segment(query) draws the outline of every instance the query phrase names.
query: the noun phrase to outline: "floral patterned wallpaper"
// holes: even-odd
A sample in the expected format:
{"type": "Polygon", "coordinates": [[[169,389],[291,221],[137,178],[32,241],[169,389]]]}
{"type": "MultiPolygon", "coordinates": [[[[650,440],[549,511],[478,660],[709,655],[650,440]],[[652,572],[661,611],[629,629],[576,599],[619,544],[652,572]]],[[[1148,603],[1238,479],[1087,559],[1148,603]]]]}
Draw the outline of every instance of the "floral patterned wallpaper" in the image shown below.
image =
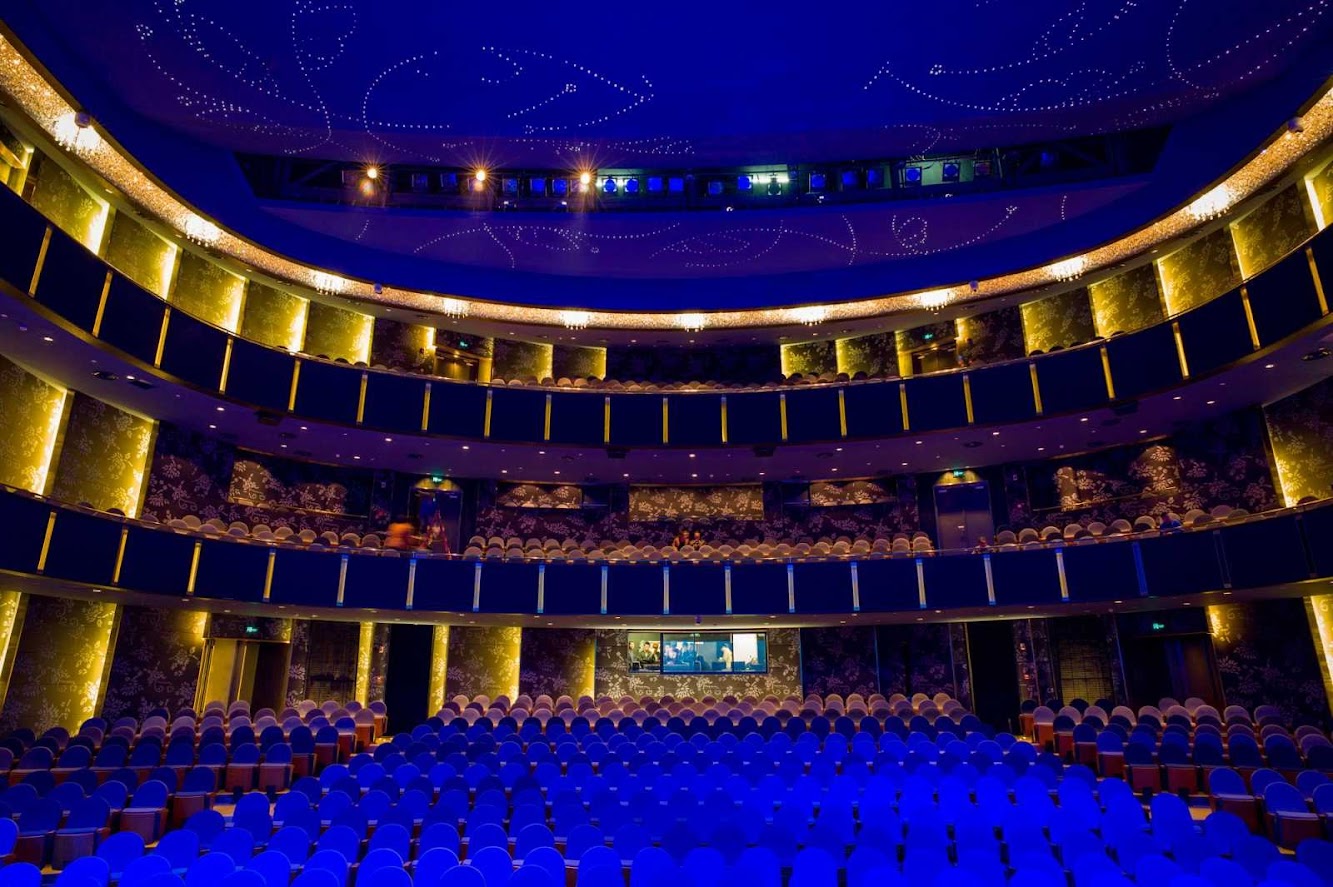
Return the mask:
{"type": "Polygon", "coordinates": [[[1045,619],[1017,619],[1012,622],[1016,661],[1018,665],[1021,698],[1043,701],[1058,697],[1058,690],[1050,640],[1049,628],[1045,619]]]}
{"type": "Polygon", "coordinates": [[[132,215],[124,211],[115,213],[105,251],[106,261],[135,283],[164,299],[171,280],[177,247],[157,235],[132,215]]]}
{"type": "MultiPolygon", "coordinates": [[[[886,695],[897,691],[909,696],[919,692],[931,695],[944,691],[955,698],[970,698],[966,653],[955,670],[952,630],[948,623],[911,623],[883,625],[876,627],[877,665],[880,691],[886,695]]],[[[965,650],[966,640],[964,635],[962,641],[965,650]]]]}
{"type": "Polygon", "coordinates": [[[721,381],[741,384],[771,382],[781,374],[779,351],[770,345],[732,345],[725,348],[700,348],[661,346],[612,346],[607,349],[606,364],[606,379],[627,380],[662,382],[721,381]]]}
{"type": "Polygon", "coordinates": [[[44,154],[35,153],[30,162],[30,171],[25,184],[25,198],[44,216],[62,230],[91,250],[98,251],[109,211],[107,205],[93,197],[58,164],[44,154]]]}
{"type": "Polygon", "coordinates": [[[205,627],[208,617],[207,612],[149,606],[124,605],[122,609],[120,623],[110,669],[102,714],[112,720],[125,716],[143,719],[152,709],[162,706],[173,712],[193,705],[200,676],[205,627]]]}
{"type": "Polygon", "coordinates": [[[897,497],[885,481],[865,480],[853,481],[827,481],[811,483],[809,490],[810,505],[814,507],[851,506],[893,502],[897,497]]]}
{"type": "Polygon", "coordinates": [[[114,644],[120,608],[109,602],[29,595],[5,705],[0,712],[0,732],[27,725],[41,732],[51,726],[62,726],[72,731],[98,711],[102,698],[109,651],[114,644]]]}
{"type": "Polygon", "coordinates": [[[54,451],[61,427],[67,396],[64,390],[48,384],[0,355],[0,477],[0,483],[39,493],[46,491],[54,451]]]}
{"type": "Polygon", "coordinates": [[[830,694],[835,693],[845,696],[852,693],[859,693],[866,696],[880,691],[876,652],[876,628],[872,626],[831,626],[799,629],[803,688],[804,693],[830,694]]]}
{"type": "Polygon", "coordinates": [[[27,596],[17,591],[0,591],[0,709],[3,709],[11,678],[23,621],[26,612],[27,596]]]}
{"type": "Polygon", "coordinates": [[[368,363],[372,337],[373,317],[354,311],[342,309],[320,302],[311,301],[309,305],[302,352],[335,360],[342,359],[350,363],[368,363]]]}
{"type": "Polygon", "coordinates": [[[1150,326],[1162,320],[1164,315],[1162,298],[1160,294],[1156,266],[1149,264],[1126,271],[1102,281],[1090,285],[1088,289],[1096,333],[1104,337],[1131,332],[1150,326]]]}
{"type": "Polygon", "coordinates": [[[1012,306],[981,314],[958,318],[956,325],[957,340],[963,349],[970,350],[970,366],[977,366],[1019,358],[1026,354],[1022,314],[1018,306],[1012,306]]]}
{"type": "Polygon", "coordinates": [[[318,512],[332,515],[364,517],[370,515],[372,472],[342,467],[275,459],[271,457],[238,451],[233,462],[228,493],[229,500],[239,505],[318,512]]]}
{"type": "MultiPolygon", "coordinates": [[[[265,463],[279,466],[274,473],[279,479],[287,479],[285,461],[246,452],[239,457],[235,446],[170,425],[163,425],[157,434],[144,502],[144,513],[164,522],[194,514],[202,520],[218,518],[227,523],[242,521],[252,526],[263,523],[273,528],[288,526],[296,530],[307,528],[320,532],[326,531],[363,533],[374,528],[363,518],[329,513],[325,510],[308,512],[265,503],[249,504],[232,500],[234,468],[238,461],[261,467],[251,470],[251,479],[240,491],[260,494],[270,482],[262,468],[265,463]]],[[[331,474],[325,478],[310,476],[316,490],[326,487],[345,489],[370,487],[369,477],[363,484],[356,469],[326,468],[331,474]]],[[[303,472],[316,472],[327,467],[311,463],[290,463],[303,472]]],[[[294,492],[287,501],[304,501],[294,492]]],[[[360,503],[360,495],[354,496],[347,494],[353,503],[360,503]]],[[[329,503],[329,498],[315,498],[316,502],[329,503]]]]}
{"type": "Polygon", "coordinates": [[[522,484],[500,484],[497,489],[496,506],[505,508],[544,509],[567,510],[565,509],[580,509],[583,504],[583,491],[579,486],[570,484],[556,485],[522,484]]]}
{"type": "Polygon", "coordinates": [[[1087,288],[1080,288],[1044,299],[1022,303],[1021,316],[1025,339],[1026,352],[1030,354],[1036,351],[1047,352],[1056,347],[1066,348],[1078,343],[1086,343],[1096,335],[1094,327],[1091,304],[1087,288]]]}
{"type": "Polygon", "coordinates": [[[402,323],[384,318],[374,318],[370,357],[372,365],[429,373],[433,370],[435,335],[434,329],[423,325],[402,323]]]}
{"type": "Polygon", "coordinates": [[[606,373],[607,349],[598,347],[589,347],[555,344],[552,353],[552,377],[556,379],[565,378],[571,379],[604,378],[606,373]]]}
{"type": "Polygon", "coordinates": [[[890,332],[836,340],[836,368],[838,372],[853,376],[858,373],[864,373],[870,376],[898,376],[898,360],[895,334],[890,332]]]}
{"type": "Polygon", "coordinates": [[[727,518],[749,520],[762,520],[764,516],[762,486],[687,487],[667,487],[633,486],[629,492],[629,520],[636,521],[674,520],[684,518],[727,518]]]}
{"type": "Polygon", "coordinates": [[[436,624],[432,630],[432,650],[428,688],[427,713],[433,714],[441,710],[446,702],[448,649],[450,626],[436,624]]]}
{"type": "Polygon", "coordinates": [[[1314,218],[1302,185],[1293,184],[1274,195],[1253,211],[1233,224],[1232,229],[1240,268],[1247,279],[1272,265],[1296,248],[1315,232],[1314,218]]]}
{"type": "Polygon", "coordinates": [[[799,374],[806,377],[838,372],[837,346],[833,340],[816,341],[791,344],[781,344],[780,349],[780,362],[782,374],[789,376],[799,374]]]}
{"type": "Polygon", "coordinates": [[[1329,163],[1309,177],[1310,190],[1312,191],[1312,199],[1318,203],[1321,217],[1325,220],[1324,224],[1327,225],[1329,220],[1333,220],[1333,163],[1329,163]]]}
{"type": "Polygon", "coordinates": [[[219,265],[190,251],[183,251],[180,257],[179,267],[169,301],[176,307],[188,314],[231,332],[237,332],[247,282],[219,265]]]}
{"type": "Polygon", "coordinates": [[[1010,521],[1016,528],[1034,523],[1061,525],[1074,521],[1111,521],[1122,517],[1131,521],[1142,514],[1158,516],[1170,511],[1180,514],[1194,508],[1206,510],[1221,503],[1257,512],[1277,507],[1276,493],[1264,447],[1264,426],[1259,411],[1242,411],[1164,440],[1134,446],[1113,448],[1089,454],[1025,466],[1028,501],[1010,499],[1010,521]]]}
{"type": "Polygon", "coordinates": [[[293,619],[292,624],[288,672],[286,688],[286,705],[292,706],[309,697],[308,689],[310,672],[307,660],[311,649],[311,620],[293,619]]]}
{"type": "Polygon", "coordinates": [[[594,695],[595,683],[597,634],[593,629],[563,628],[523,628],[522,632],[519,683],[519,693],[535,697],[543,693],[555,698],[563,694],[576,698],[594,695]]]}
{"type": "Polygon", "coordinates": [[[600,520],[590,520],[584,512],[568,509],[544,510],[492,507],[479,509],[475,523],[475,534],[487,538],[494,536],[505,538],[518,537],[523,539],[538,538],[572,539],[579,542],[585,539],[626,538],[630,528],[620,515],[608,516],[600,520]]]}
{"type": "Polygon", "coordinates": [[[1333,494],[1333,378],[1328,378],[1310,387],[1264,407],[1273,457],[1285,505],[1293,505],[1305,497],[1325,498],[1333,494]]]}
{"type": "Polygon", "coordinates": [[[800,629],[767,629],[768,673],[752,675],[687,675],[631,674],[629,670],[628,636],[626,631],[599,628],[596,632],[596,652],[595,695],[617,698],[627,695],[637,699],[642,696],[657,697],[672,695],[678,698],[688,695],[698,699],[708,694],[720,699],[726,695],[763,697],[771,694],[781,699],[789,695],[802,697],[800,629]]]}
{"type": "Polygon", "coordinates": [[[240,331],[243,337],[269,346],[284,348],[292,352],[301,351],[304,340],[309,302],[303,299],[252,280],[248,283],[240,331]]]}
{"type": "Polygon", "coordinates": [[[1259,704],[1277,705],[1289,725],[1309,724],[1326,727],[1329,722],[1329,705],[1304,603],[1300,598],[1283,598],[1207,607],[1206,614],[1226,703],[1240,705],[1251,711],[1259,704]]]}
{"type": "Polygon", "coordinates": [[[494,697],[504,694],[512,700],[518,695],[520,680],[520,664],[523,629],[517,626],[469,626],[451,626],[448,642],[446,695],[450,697],[461,694],[471,697],[482,694],[494,697]]]}
{"type": "Polygon", "coordinates": [[[507,380],[519,379],[540,381],[552,377],[553,363],[553,346],[549,344],[541,344],[497,338],[494,342],[492,364],[492,377],[507,380]]]}
{"type": "Polygon", "coordinates": [[[1158,261],[1166,304],[1171,316],[1177,315],[1221,296],[1240,284],[1241,276],[1233,242],[1229,229],[1225,227],[1197,240],[1158,261]]]}
{"type": "Polygon", "coordinates": [[[80,393],[75,393],[72,399],[52,489],[54,498],[73,503],[86,502],[101,510],[117,508],[130,517],[138,516],[141,493],[155,430],[154,423],[122,411],[80,393]]]}

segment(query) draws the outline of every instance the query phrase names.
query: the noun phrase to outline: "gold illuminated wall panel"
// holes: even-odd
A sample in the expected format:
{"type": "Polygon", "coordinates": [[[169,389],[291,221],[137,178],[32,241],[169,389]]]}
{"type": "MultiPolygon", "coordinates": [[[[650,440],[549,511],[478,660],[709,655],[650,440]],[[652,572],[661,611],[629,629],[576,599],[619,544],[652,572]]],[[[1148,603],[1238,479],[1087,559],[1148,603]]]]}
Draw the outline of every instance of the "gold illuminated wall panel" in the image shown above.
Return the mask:
{"type": "Polygon", "coordinates": [[[1159,286],[1157,272],[1152,264],[1126,271],[1105,280],[1089,285],[1088,290],[1096,335],[1108,338],[1114,335],[1132,332],[1155,324],[1164,319],[1164,304],[1159,286]]]}
{"type": "Polygon", "coordinates": [[[1329,163],[1314,173],[1306,176],[1305,183],[1317,229],[1321,230],[1333,220],[1333,163],[1329,163]]]}
{"type": "Polygon", "coordinates": [[[1311,634],[1324,684],[1325,692],[1331,708],[1333,708],[1333,594],[1308,596],[1305,601],[1311,634]]]}
{"type": "Polygon", "coordinates": [[[1274,264],[1293,250],[1315,232],[1315,224],[1308,197],[1299,185],[1291,185],[1271,197],[1253,211],[1231,225],[1240,268],[1246,279],[1253,276],[1274,264]]]}
{"type": "Polygon", "coordinates": [[[58,227],[92,251],[100,250],[109,211],[108,205],[90,194],[61,167],[47,156],[38,154],[34,156],[25,186],[25,195],[34,207],[58,227]]]}
{"type": "Polygon", "coordinates": [[[607,353],[606,348],[555,344],[552,350],[552,379],[566,378],[571,380],[593,378],[600,379],[605,378],[606,373],[607,353]]]}
{"type": "Polygon", "coordinates": [[[65,413],[67,394],[65,390],[46,382],[0,355],[0,483],[38,493],[47,493],[51,468],[65,413]]]}
{"type": "Polygon", "coordinates": [[[541,344],[514,340],[496,339],[493,346],[492,373],[493,378],[509,380],[518,379],[534,379],[539,381],[548,378],[552,378],[553,364],[553,346],[549,344],[541,344]]]}
{"type": "Polygon", "coordinates": [[[1326,498],[1333,492],[1333,377],[1288,397],[1265,406],[1264,411],[1278,484],[1285,505],[1292,506],[1306,498],[1326,498]]]}
{"type": "Polygon", "coordinates": [[[837,339],[835,345],[836,366],[838,372],[853,376],[858,373],[864,373],[870,376],[890,376],[898,374],[898,360],[894,333],[879,333],[865,336],[837,339]]]}
{"type": "Polygon", "coordinates": [[[105,252],[107,262],[131,280],[161,298],[166,298],[172,278],[178,247],[160,237],[127,212],[117,212],[113,218],[105,252]]]}
{"type": "Polygon", "coordinates": [[[268,346],[283,348],[293,353],[301,351],[305,337],[309,302],[302,298],[252,280],[248,285],[240,329],[241,336],[268,346]]]}
{"type": "Polygon", "coordinates": [[[85,502],[101,510],[118,509],[130,517],[137,516],[155,428],[154,422],[120,410],[82,394],[74,393],[55,472],[52,496],[65,502],[78,503],[85,502]]]}
{"type": "Polygon", "coordinates": [[[446,701],[448,655],[450,627],[446,625],[433,625],[432,647],[429,684],[428,688],[427,711],[428,716],[433,716],[442,709],[446,701]]]}
{"type": "Polygon", "coordinates": [[[1054,348],[1066,348],[1078,343],[1086,343],[1095,336],[1094,322],[1087,288],[1079,288],[1044,299],[1027,302],[1020,305],[1026,352],[1030,354],[1035,351],[1048,352],[1054,348]]]}
{"type": "Polygon", "coordinates": [[[783,375],[789,376],[797,374],[808,377],[837,372],[837,346],[833,340],[827,340],[780,345],[780,368],[783,375]]]}
{"type": "Polygon", "coordinates": [[[1241,281],[1241,275],[1231,234],[1227,227],[1223,227],[1193,242],[1158,262],[1166,305],[1170,315],[1174,316],[1206,303],[1238,286],[1241,281]]]}
{"type": "Polygon", "coordinates": [[[517,626],[452,626],[449,632],[448,643],[446,693],[448,697],[486,695],[493,699],[502,694],[513,700],[518,694],[522,640],[522,628],[517,626]]]}
{"type": "Polygon", "coordinates": [[[0,710],[3,710],[15,659],[22,622],[26,609],[27,598],[18,591],[0,591],[0,710]]]}
{"type": "Polygon", "coordinates": [[[34,727],[39,733],[53,726],[62,726],[73,731],[100,710],[119,618],[119,608],[111,602],[28,595],[5,706],[0,713],[0,726],[7,730],[20,725],[34,727]]]}
{"type": "Polygon", "coordinates": [[[368,704],[371,684],[371,669],[374,649],[375,624],[370,622],[361,622],[359,626],[359,635],[355,679],[355,699],[363,705],[368,704]]]}
{"type": "Polygon", "coordinates": [[[308,354],[335,360],[340,358],[352,363],[369,363],[374,320],[371,316],[311,301],[307,317],[304,344],[301,350],[308,354]]]}
{"type": "Polygon", "coordinates": [[[220,266],[186,250],[180,257],[179,267],[169,299],[172,304],[188,314],[233,333],[237,331],[245,294],[245,281],[220,266]]]}

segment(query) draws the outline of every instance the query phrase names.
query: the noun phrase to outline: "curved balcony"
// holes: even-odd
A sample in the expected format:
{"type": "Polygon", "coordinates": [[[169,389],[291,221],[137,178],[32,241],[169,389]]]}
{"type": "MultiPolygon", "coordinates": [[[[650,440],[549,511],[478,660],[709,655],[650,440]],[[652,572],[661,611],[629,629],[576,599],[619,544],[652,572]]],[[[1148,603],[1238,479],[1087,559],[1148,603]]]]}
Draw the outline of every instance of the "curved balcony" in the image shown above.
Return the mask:
{"type": "Polygon", "coordinates": [[[506,559],[470,559],[414,552],[314,549],[203,536],[66,505],[13,490],[0,491],[0,570],[97,588],[189,599],[229,606],[405,611],[449,619],[475,615],[656,620],[764,616],[791,620],[857,614],[887,619],[918,613],[969,615],[1135,603],[1176,607],[1193,595],[1267,589],[1333,576],[1333,551],[1320,542],[1333,536],[1333,500],[1287,509],[1204,529],[1164,534],[1147,533],[1094,544],[1056,544],[987,553],[941,553],[928,556],[835,558],[624,564],[506,559]]]}
{"type": "Polygon", "coordinates": [[[462,439],[620,448],[750,446],[884,438],[903,434],[1026,421],[1106,407],[1172,388],[1249,359],[1323,320],[1329,313],[1317,267],[1333,263],[1333,234],[1326,228],[1281,261],[1237,287],[1169,320],[1101,342],[1015,361],[903,379],[860,381],[774,390],[644,393],[492,386],[360,367],[304,357],[249,341],[193,317],[137,286],[7,191],[0,195],[0,213],[9,243],[0,260],[0,278],[11,292],[33,293],[27,302],[74,334],[107,345],[158,376],[263,412],[402,434],[423,434],[462,439]]]}

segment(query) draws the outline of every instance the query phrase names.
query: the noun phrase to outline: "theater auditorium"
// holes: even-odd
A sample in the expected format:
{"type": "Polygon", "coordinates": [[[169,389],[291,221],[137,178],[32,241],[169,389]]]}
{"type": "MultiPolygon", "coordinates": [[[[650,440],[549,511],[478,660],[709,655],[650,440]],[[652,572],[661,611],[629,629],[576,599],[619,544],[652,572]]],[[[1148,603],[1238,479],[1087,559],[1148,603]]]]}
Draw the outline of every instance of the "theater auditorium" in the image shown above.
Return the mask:
{"type": "Polygon", "coordinates": [[[0,887],[1133,887],[1333,886],[1333,16],[1327,0],[978,0],[947,9],[852,1],[825,7],[649,3],[633,8],[564,7],[519,0],[493,9],[395,0],[8,0],[0,9],[0,887]]]}

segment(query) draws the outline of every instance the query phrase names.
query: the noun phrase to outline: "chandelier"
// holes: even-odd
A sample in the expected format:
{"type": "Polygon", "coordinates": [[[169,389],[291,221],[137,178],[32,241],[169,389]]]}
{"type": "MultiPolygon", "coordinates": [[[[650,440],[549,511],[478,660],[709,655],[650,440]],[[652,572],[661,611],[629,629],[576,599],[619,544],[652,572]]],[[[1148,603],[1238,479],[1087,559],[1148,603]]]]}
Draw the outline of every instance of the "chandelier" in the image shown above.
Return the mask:
{"type": "Polygon", "coordinates": [[[314,271],[312,275],[312,284],[316,292],[327,295],[341,293],[346,290],[348,282],[345,278],[322,271],[314,271]]]}
{"type": "Polygon", "coordinates": [[[572,330],[579,330],[586,329],[590,322],[591,318],[591,314],[586,311],[572,310],[565,310],[560,313],[561,320],[565,327],[572,330]]]}
{"type": "Polygon", "coordinates": [[[96,152],[102,141],[100,136],[93,127],[91,116],[85,112],[70,111],[56,118],[52,126],[52,133],[61,147],[86,157],[96,152]]]}
{"type": "Polygon", "coordinates": [[[707,319],[704,314],[695,312],[678,314],[675,319],[677,326],[686,331],[695,332],[702,330],[707,324],[707,319]]]}
{"type": "Polygon", "coordinates": [[[1088,260],[1082,255],[1057,262],[1047,266],[1046,271],[1055,281],[1066,282],[1074,280],[1082,276],[1088,266],[1088,260]]]}
{"type": "Polygon", "coordinates": [[[824,306],[805,306],[792,309],[790,313],[793,320],[807,326],[814,326],[826,320],[828,315],[828,309],[824,306]]]}
{"type": "Polygon", "coordinates": [[[1206,221],[1216,218],[1225,213],[1234,201],[1235,197],[1229,186],[1224,183],[1215,187],[1198,198],[1187,207],[1188,214],[1197,221],[1206,221]]]}
{"type": "Polygon", "coordinates": [[[920,293],[917,297],[922,307],[934,311],[941,309],[952,301],[952,291],[948,289],[938,289],[920,293]]]}
{"type": "Polygon", "coordinates": [[[193,213],[188,213],[181,228],[186,237],[192,242],[209,247],[216,245],[221,235],[221,231],[219,227],[193,213]]]}

